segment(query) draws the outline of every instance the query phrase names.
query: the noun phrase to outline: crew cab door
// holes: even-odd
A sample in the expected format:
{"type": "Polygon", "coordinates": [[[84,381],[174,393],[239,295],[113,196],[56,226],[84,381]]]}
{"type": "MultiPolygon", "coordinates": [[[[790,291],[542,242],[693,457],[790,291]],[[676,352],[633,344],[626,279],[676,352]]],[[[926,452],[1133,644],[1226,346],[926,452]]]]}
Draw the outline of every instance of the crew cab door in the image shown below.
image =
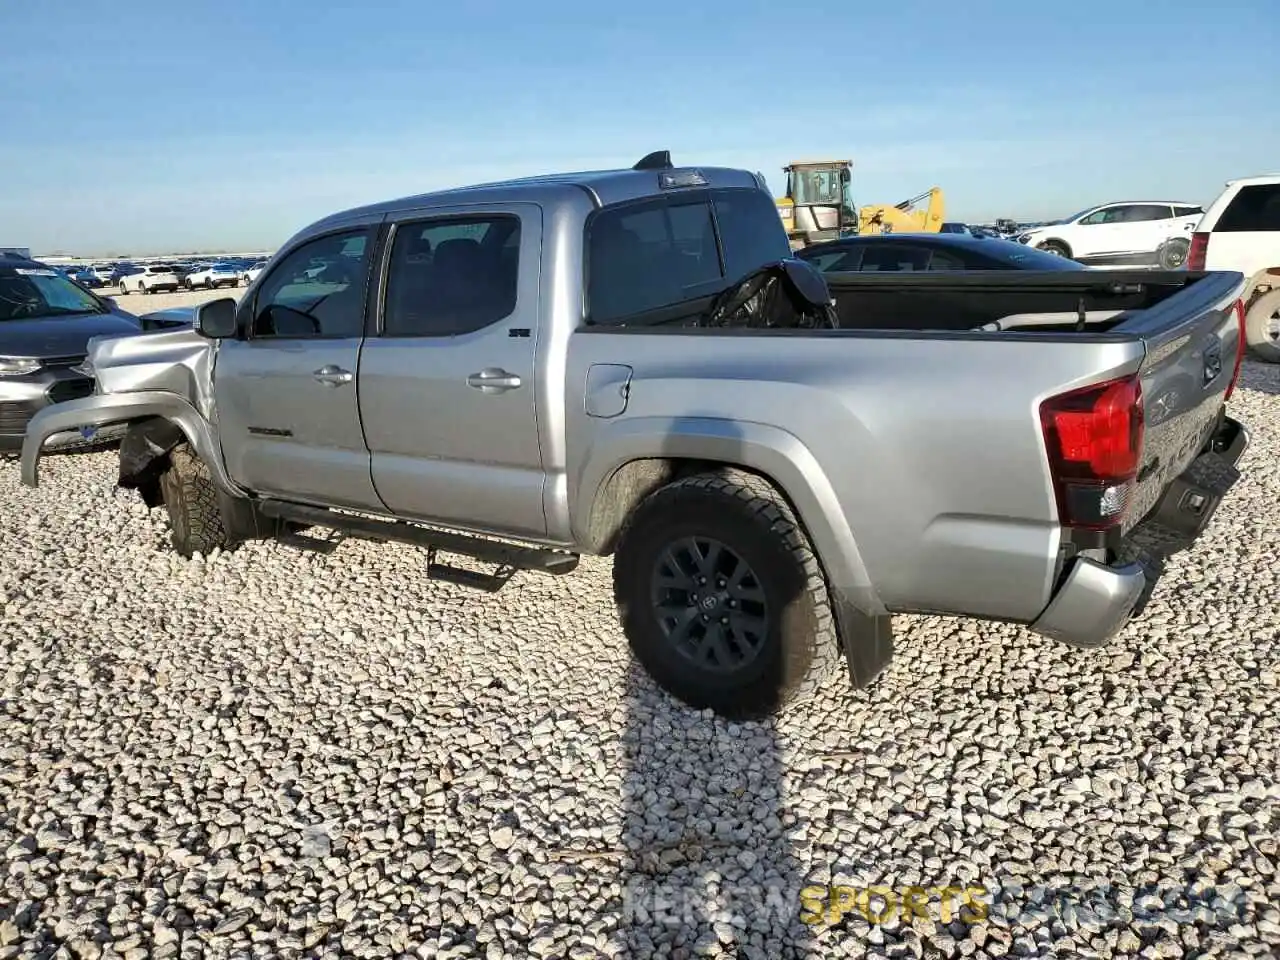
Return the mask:
{"type": "Polygon", "coordinates": [[[544,536],[547,527],[543,505],[544,478],[536,409],[535,352],[538,336],[542,213],[535,203],[435,208],[396,216],[387,245],[377,333],[364,344],[359,377],[360,409],[376,490],[389,511],[405,518],[513,535],[544,536]]]}
{"type": "Polygon", "coordinates": [[[244,339],[221,341],[213,376],[220,440],[228,473],[238,484],[255,493],[324,506],[377,509],[381,506],[370,477],[369,458],[360,423],[356,384],[375,234],[373,225],[338,231],[303,243],[281,259],[239,308],[244,339]]]}
{"type": "Polygon", "coordinates": [[[1124,229],[1122,236],[1127,246],[1120,252],[1137,254],[1151,253],[1157,250],[1163,242],[1171,236],[1176,225],[1171,205],[1162,204],[1133,204],[1128,207],[1123,225],[1124,229]]]}

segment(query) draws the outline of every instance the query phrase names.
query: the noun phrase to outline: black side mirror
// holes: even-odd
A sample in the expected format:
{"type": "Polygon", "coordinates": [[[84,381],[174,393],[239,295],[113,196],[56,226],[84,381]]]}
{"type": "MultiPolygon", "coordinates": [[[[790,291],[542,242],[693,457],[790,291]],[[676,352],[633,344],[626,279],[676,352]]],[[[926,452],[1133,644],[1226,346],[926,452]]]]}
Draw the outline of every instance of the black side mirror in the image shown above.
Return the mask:
{"type": "Polygon", "coordinates": [[[198,334],[210,339],[227,339],[235,337],[237,333],[237,300],[227,297],[205,302],[197,307],[194,314],[193,327],[198,334]]]}

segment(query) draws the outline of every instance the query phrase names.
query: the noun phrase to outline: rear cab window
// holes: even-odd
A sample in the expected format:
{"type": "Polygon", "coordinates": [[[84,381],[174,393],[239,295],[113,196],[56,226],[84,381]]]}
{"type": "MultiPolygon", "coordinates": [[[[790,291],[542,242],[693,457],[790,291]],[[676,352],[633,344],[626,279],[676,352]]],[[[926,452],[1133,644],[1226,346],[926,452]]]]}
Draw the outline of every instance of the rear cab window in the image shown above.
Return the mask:
{"type": "Polygon", "coordinates": [[[743,187],[666,195],[604,208],[591,215],[586,228],[586,315],[588,324],[616,324],[630,320],[655,323],[671,321],[691,311],[682,308],[719,293],[756,269],[792,255],[773,199],[762,191],[743,187]]]}
{"type": "Polygon", "coordinates": [[[1217,224],[1212,228],[1214,232],[1267,232],[1280,231],[1280,184],[1256,184],[1241,187],[1219,218],[1217,224]]]}

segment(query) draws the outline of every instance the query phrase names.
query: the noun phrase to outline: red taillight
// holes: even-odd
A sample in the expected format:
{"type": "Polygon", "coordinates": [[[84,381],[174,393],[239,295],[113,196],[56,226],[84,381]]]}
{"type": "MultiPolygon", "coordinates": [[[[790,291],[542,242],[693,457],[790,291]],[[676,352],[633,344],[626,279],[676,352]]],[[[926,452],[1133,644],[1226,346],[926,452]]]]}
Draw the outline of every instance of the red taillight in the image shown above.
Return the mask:
{"type": "Polygon", "coordinates": [[[1139,469],[1144,427],[1141,383],[1136,375],[1068,392],[1045,400],[1040,406],[1040,418],[1062,524],[1068,526],[1099,530],[1117,525],[1123,519],[1132,485],[1139,469]]]}
{"type": "Polygon", "coordinates": [[[1192,236],[1186,259],[1186,269],[1196,271],[1201,271],[1205,269],[1209,239],[1209,232],[1195,232],[1192,236]]]}
{"type": "Polygon", "coordinates": [[[1241,368],[1247,349],[1246,331],[1245,327],[1246,319],[1245,305],[1242,299],[1237,299],[1232,308],[1236,313],[1238,328],[1238,335],[1236,356],[1232,375],[1224,395],[1224,402],[1230,398],[1240,375],[1241,368]]]}

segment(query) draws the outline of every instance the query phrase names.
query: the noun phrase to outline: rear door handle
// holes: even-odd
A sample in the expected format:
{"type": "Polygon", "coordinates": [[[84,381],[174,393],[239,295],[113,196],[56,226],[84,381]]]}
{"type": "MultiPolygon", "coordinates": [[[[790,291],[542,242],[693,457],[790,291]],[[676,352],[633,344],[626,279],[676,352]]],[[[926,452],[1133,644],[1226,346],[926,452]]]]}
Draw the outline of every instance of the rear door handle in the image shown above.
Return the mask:
{"type": "Polygon", "coordinates": [[[468,386],[475,388],[486,394],[496,394],[519,388],[522,383],[521,378],[517,375],[500,368],[487,368],[476,373],[471,374],[467,379],[468,386]]]}
{"type": "Polygon", "coordinates": [[[327,365],[313,372],[314,379],[331,387],[336,387],[351,382],[353,374],[349,371],[333,365],[327,365]]]}

